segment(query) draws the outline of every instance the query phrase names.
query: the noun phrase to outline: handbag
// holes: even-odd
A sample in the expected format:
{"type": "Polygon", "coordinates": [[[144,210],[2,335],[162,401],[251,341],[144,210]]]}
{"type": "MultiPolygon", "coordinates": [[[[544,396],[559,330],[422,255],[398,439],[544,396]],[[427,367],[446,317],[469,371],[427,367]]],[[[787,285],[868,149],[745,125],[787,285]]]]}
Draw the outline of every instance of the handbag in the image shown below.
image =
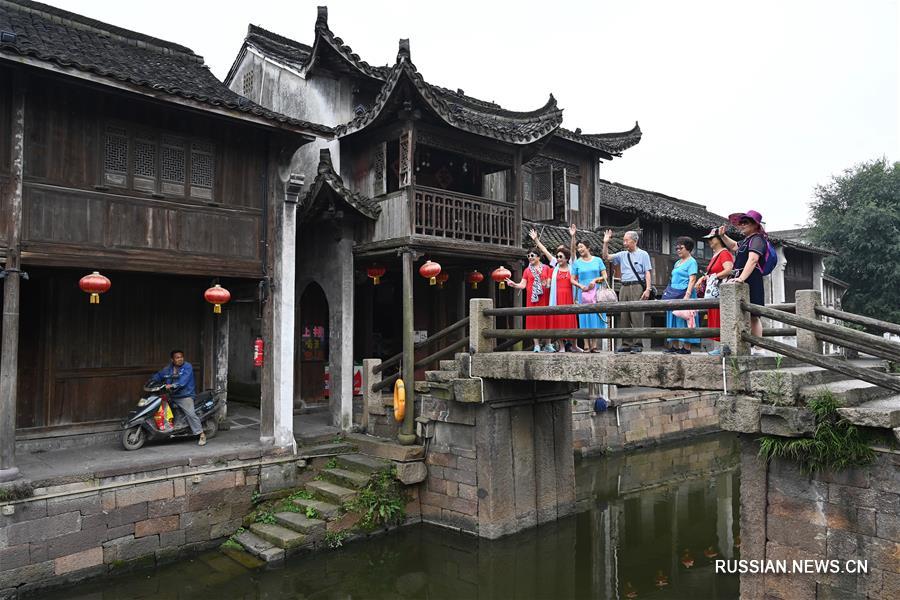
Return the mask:
{"type": "Polygon", "coordinates": [[[588,290],[583,290],[581,293],[581,304],[592,304],[597,302],[597,288],[595,287],[588,290]]]}
{"type": "Polygon", "coordinates": [[[616,292],[611,288],[605,283],[605,282],[599,285],[603,286],[597,290],[597,302],[610,303],[617,302],[618,298],[616,292]]]}
{"type": "MultiPolygon", "coordinates": [[[[625,251],[630,267],[636,278],[639,283],[644,283],[644,279],[639,276],[630,257],[630,252],[625,251]]],[[[658,291],[655,286],[651,285],[648,300],[656,300],[659,296],[658,291]]]]}
{"type": "Polygon", "coordinates": [[[692,309],[686,309],[682,310],[676,310],[671,313],[676,317],[685,320],[690,328],[696,328],[696,323],[697,311],[692,309]]]}

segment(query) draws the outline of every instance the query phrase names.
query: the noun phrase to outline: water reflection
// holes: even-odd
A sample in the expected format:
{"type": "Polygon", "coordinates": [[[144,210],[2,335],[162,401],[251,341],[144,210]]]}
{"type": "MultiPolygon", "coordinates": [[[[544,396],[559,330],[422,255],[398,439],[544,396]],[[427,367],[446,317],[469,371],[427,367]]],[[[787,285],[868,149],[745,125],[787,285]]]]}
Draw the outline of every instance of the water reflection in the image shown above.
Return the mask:
{"type": "Polygon", "coordinates": [[[172,565],[88,583],[44,596],[80,600],[187,598],[346,600],[355,599],[428,599],[697,598],[738,598],[738,576],[715,575],[712,564],[715,557],[730,558],[738,554],[738,447],[734,436],[705,436],[692,443],[587,460],[576,464],[578,515],[493,542],[431,526],[417,526],[349,545],[339,550],[290,559],[283,568],[249,570],[217,551],[172,565]]]}

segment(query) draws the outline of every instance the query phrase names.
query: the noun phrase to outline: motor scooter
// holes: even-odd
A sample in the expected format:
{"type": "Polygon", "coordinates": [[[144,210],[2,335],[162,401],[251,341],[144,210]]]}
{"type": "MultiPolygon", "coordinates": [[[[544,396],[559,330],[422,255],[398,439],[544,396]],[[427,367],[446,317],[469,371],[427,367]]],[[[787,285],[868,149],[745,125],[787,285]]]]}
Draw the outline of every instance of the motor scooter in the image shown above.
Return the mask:
{"type": "MultiPolygon", "coordinates": [[[[135,410],[131,411],[123,423],[122,445],[127,450],[138,450],[148,441],[165,440],[175,438],[189,437],[193,435],[188,424],[185,416],[179,407],[173,403],[164,383],[150,380],[144,385],[143,389],[147,396],[141,397],[135,410]],[[172,410],[174,423],[169,423],[165,416],[161,419],[162,429],[157,422],[156,416],[164,400],[172,410]]],[[[218,430],[218,414],[222,390],[208,390],[197,394],[194,398],[195,411],[202,424],[207,440],[215,436],[218,430]]]]}

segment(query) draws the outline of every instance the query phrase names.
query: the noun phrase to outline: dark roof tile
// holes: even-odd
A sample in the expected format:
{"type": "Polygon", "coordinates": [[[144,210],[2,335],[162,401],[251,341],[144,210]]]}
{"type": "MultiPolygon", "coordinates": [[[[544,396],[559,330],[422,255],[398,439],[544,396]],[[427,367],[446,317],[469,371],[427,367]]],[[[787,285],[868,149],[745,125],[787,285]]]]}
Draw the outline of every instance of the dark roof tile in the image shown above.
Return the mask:
{"type": "Polygon", "coordinates": [[[362,215],[370,219],[376,220],[381,212],[381,207],[378,203],[367,197],[349,190],[344,184],[342,179],[334,170],[329,149],[321,149],[317,175],[301,203],[301,213],[310,213],[315,210],[316,200],[323,189],[328,188],[346,203],[362,215]]]}
{"type": "Polygon", "coordinates": [[[264,108],[235,93],[216,78],[205,65],[203,59],[188,48],[29,0],[0,0],[0,30],[15,33],[14,39],[3,38],[0,42],[0,54],[24,56],[89,73],[111,80],[163,92],[171,96],[193,100],[211,106],[235,111],[235,117],[253,115],[271,123],[329,136],[334,132],[330,127],[291,118],[264,108]]]}
{"type": "Polygon", "coordinates": [[[705,206],[655,192],[600,179],[598,183],[598,195],[600,205],[640,217],[660,221],[665,221],[682,223],[698,229],[708,229],[727,222],[726,217],[708,211],[705,206]]]}

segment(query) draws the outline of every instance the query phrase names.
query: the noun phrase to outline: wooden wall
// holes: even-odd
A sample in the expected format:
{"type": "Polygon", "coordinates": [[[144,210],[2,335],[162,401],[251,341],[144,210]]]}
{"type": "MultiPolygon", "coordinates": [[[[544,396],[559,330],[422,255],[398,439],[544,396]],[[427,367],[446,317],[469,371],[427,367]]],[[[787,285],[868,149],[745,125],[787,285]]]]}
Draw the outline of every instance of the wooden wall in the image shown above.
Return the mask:
{"type": "MultiPolygon", "coordinates": [[[[23,260],[35,264],[83,264],[85,252],[114,262],[106,262],[125,269],[216,274],[226,270],[231,274],[254,275],[262,272],[267,149],[266,135],[255,129],[198,114],[100,92],[87,87],[65,84],[56,79],[34,78],[29,81],[26,117],[26,178],[23,203],[23,260]],[[161,189],[141,191],[130,174],[122,187],[109,184],[104,175],[105,144],[109,125],[144,137],[175,136],[186,142],[189,156],[196,141],[212,149],[212,189],[205,198],[192,191],[179,194],[161,189]]],[[[129,165],[135,158],[134,144],[128,154],[129,165]]]]}
{"type": "Polygon", "coordinates": [[[22,284],[19,362],[20,367],[17,414],[17,428],[46,427],[122,418],[137,404],[143,382],[167,363],[171,349],[182,349],[194,367],[198,390],[203,382],[202,324],[210,309],[201,295],[209,282],[196,278],[165,277],[123,272],[106,273],[113,282],[110,291],[102,296],[100,305],[89,305],[88,296],[77,287],[82,270],[29,268],[30,279],[22,284]]]}
{"type": "Polygon", "coordinates": [[[11,73],[6,69],[0,68],[0,247],[5,247],[8,233],[8,217],[9,209],[6,203],[9,192],[11,169],[11,156],[12,140],[11,136],[12,112],[12,100],[11,96],[12,80],[11,73]]]}

